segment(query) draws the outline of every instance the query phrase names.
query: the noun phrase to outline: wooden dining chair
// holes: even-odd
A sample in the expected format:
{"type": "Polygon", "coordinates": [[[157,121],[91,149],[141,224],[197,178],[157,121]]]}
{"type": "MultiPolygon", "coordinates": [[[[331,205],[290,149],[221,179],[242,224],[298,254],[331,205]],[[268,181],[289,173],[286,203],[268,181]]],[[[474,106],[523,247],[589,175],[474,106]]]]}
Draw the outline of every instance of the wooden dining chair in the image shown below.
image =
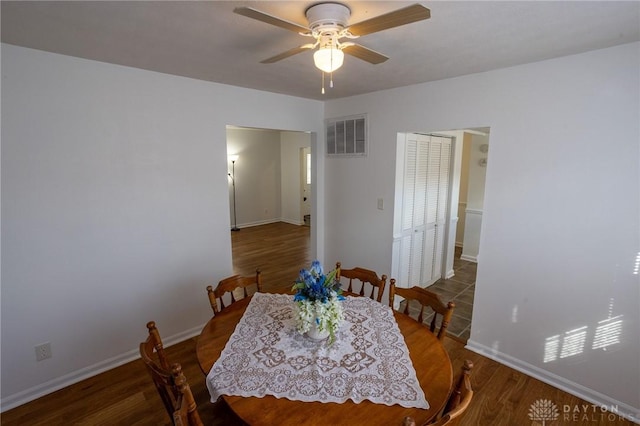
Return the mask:
{"type": "Polygon", "coordinates": [[[416,286],[409,288],[395,287],[395,279],[390,279],[389,303],[390,307],[394,310],[394,300],[396,295],[405,299],[404,309],[401,311],[406,315],[411,316],[412,314],[410,307],[412,301],[417,301],[420,305],[420,310],[416,320],[421,323],[425,320],[425,308],[429,308],[434,313],[429,326],[432,333],[436,334],[436,325],[439,314],[442,318],[438,329],[437,336],[439,340],[443,340],[446,334],[446,330],[454,312],[455,305],[453,302],[449,302],[445,305],[437,294],[426,289],[416,286]]]}
{"type": "Polygon", "coordinates": [[[336,262],[336,268],[337,272],[336,276],[336,280],[341,281],[341,277],[348,279],[348,285],[347,292],[358,294],[361,296],[365,296],[365,292],[371,299],[381,302],[386,284],[387,276],[385,275],[378,277],[377,273],[371,270],[359,267],[357,267],[350,269],[343,269],[340,262],[336,262]],[[358,292],[357,288],[358,284],[360,288],[358,292]],[[364,292],[367,287],[368,291],[364,292]]]}
{"type": "Polygon", "coordinates": [[[147,325],[149,336],[144,342],[140,343],[140,354],[158,392],[169,416],[175,424],[188,425],[202,425],[196,407],[195,401],[180,365],[176,363],[170,365],[165,354],[161,338],[154,321],[149,321],[147,325]],[[176,423],[176,419],[181,423],[176,423]]]}
{"type": "Polygon", "coordinates": [[[149,335],[145,342],[140,343],[140,354],[148,372],[151,377],[169,416],[173,417],[176,395],[174,391],[170,366],[166,357],[160,336],[154,321],[151,321],[146,324],[149,335]]]}
{"type": "Polygon", "coordinates": [[[172,376],[174,385],[177,391],[177,395],[175,407],[173,414],[173,422],[175,426],[204,426],[198,413],[196,403],[189,385],[184,375],[180,364],[176,363],[172,365],[172,376]]]}
{"type": "MultiPolygon", "coordinates": [[[[452,426],[458,422],[461,416],[466,410],[470,404],[474,393],[471,384],[471,371],[473,367],[473,362],[469,360],[465,360],[461,373],[442,413],[437,419],[424,426],[452,426]]],[[[415,419],[406,416],[403,420],[403,426],[416,426],[415,419]]]]}
{"type": "Polygon", "coordinates": [[[207,286],[207,290],[210,304],[214,314],[220,313],[224,308],[249,295],[247,289],[256,284],[256,291],[262,292],[261,270],[257,268],[255,276],[245,276],[235,275],[224,279],[220,281],[215,289],[211,286],[207,286]],[[229,304],[225,304],[223,296],[227,293],[230,293],[231,301],[229,304]],[[236,289],[242,289],[243,297],[236,299],[236,289]]]}

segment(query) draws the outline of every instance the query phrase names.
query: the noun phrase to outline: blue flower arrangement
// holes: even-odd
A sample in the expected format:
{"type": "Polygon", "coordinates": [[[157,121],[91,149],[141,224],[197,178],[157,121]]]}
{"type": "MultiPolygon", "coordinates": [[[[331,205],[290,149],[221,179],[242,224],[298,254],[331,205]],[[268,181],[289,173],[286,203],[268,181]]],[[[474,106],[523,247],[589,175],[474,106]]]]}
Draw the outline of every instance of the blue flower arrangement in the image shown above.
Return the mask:
{"type": "Polygon", "coordinates": [[[341,296],[342,290],[339,283],[335,278],[337,273],[337,268],[325,275],[322,266],[318,260],[314,260],[309,270],[303,268],[300,272],[299,278],[295,283],[292,290],[297,290],[293,301],[300,301],[307,300],[312,302],[317,301],[325,303],[335,294],[342,300],[345,298],[341,296]]]}
{"type": "Polygon", "coordinates": [[[335,339],[335,334],[344,318],[340,301],[344,300],[340,283],[336,279],[337,269],[332,271],[325,275],[319,261],[313,260],[310,270],[302,269],[298,279],[292,288],[295,292],[294,301],[297,305],[296,318],[298,332],[302,334],[312,331],[328,333],[331,344],[335,339]]]}

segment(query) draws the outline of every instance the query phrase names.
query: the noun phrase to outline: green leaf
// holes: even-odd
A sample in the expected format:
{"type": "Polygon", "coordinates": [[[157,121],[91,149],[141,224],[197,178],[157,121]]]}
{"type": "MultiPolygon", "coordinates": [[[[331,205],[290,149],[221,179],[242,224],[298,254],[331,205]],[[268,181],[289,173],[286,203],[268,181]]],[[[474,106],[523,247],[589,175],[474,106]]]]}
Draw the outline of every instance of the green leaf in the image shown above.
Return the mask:
{"type": "Polygon", "coordinates": [[[326,275],[326,279],[325,283],[329,283],[331,286],[335,280],[335,277],[337,273],[337,269],[334,269],[326,275]]]}

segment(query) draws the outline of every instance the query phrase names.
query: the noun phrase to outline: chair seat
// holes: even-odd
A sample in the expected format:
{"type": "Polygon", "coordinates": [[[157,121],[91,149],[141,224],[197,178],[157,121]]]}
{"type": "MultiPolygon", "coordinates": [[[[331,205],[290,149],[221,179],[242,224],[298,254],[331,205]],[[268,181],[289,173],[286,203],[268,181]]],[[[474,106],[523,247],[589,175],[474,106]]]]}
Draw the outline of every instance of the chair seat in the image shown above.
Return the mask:
{"type": "MultiPolygon", "coordinates": [[[[471,384],[471,371],[474,364],[469,360],[465,360],[461,373],[442,413],[437,419],[424,425],[425,426],[452,426],[460,421],[461,416],[469,406],[473,396],[473,392],[471,384]]],[[[410,417],[404,417],[402,426],[416,426],[415,420],[410,417]]]]}

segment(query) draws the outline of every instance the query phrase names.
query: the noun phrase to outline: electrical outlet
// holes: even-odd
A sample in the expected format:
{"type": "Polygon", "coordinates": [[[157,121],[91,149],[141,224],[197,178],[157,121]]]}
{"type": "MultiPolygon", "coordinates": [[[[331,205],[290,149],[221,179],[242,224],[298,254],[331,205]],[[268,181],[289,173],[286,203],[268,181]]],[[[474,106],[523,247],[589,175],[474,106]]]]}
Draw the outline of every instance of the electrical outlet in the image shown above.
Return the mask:
{"type": "Polygon", "coordinates": [[[51,344],[52,343],[48,342],[35,346],[36,360],[37,361],[41,361],[52,357],[51,344]]]}

